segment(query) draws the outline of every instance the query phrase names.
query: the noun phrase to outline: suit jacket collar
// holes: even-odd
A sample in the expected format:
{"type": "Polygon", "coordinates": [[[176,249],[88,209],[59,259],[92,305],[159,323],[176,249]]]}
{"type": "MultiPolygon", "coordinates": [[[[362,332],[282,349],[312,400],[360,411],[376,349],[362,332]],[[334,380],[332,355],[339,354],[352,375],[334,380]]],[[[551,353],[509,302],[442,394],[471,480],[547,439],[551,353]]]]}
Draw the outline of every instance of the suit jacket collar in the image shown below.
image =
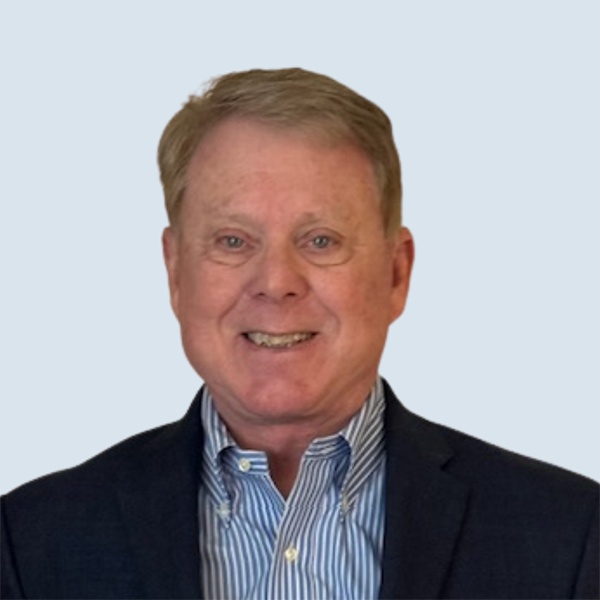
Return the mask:
{"type": "MultiPolygon", "coordinates": [[[[434,426],[406,410],[395,397],[390,387],[384,382],[386,401],[385,431],[386,447],[386,517],[380,598],[438,598],[450,565],[466,506],[467,492],[466,487],[442,470],[452,457],[452,451],[434,426]]],[[[199,480],[201,451],[203,440],[200,416],[200,390],[183,420],[161,429],[123,471],[118,485],[120,502],[133,553],[137,560],[148,598],[197,598],[201,597],[197,499],[199,480]]]]}
{"type": "Polygon", "coordinates": [[[202,442],[202,432],[200,418],[200,391],[182,420],[161,429],[127,467],[120,476],[119,493],[124,525],[128,529],[132,552],[136,559],[146,598],[199,598],[201,592],[200,577],[198,498],[199,473],[202,442]]]}
{"type": "Polygon", "coordinates": [[[394,395],[390,387],[385,382],[386,404],[385,433],[386,447],[386,517],[380,598],[412,599],[439,598],[448,573],[466,509],[468,491],[465,485],[444,471],[444,467],[451,461],[453,452],[436,426],[414,415],[404,408],[394,395]]]}

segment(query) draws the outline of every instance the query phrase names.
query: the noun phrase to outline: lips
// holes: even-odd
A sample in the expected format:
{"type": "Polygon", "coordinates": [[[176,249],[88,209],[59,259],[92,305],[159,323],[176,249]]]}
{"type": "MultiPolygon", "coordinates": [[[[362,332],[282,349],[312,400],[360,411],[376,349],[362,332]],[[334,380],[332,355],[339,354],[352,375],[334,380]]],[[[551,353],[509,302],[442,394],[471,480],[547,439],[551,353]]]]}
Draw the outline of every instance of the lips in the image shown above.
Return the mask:
{"type": "Polygon", "coordinates": [[[247,332],[243,334],[249,341],[260,347],[277,349],[286,348],[290,348],[307,341],[313,338],[317,334],[313,332],[297,332],[281,334],[270,334],[262,332],[247,332]]]}

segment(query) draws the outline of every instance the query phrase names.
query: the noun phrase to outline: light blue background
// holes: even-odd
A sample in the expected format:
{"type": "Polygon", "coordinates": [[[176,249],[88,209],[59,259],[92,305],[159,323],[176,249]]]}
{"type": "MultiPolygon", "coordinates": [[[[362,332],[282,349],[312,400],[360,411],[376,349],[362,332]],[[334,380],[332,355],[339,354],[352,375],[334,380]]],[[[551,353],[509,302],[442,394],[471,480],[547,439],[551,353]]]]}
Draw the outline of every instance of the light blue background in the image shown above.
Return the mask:
{"type": "Polygon", "coordinates": [[[417,260],[407,310],[392,329],[381,369],[406,405],[419,414],[523,454],[600,479],[599,442],[599,124],[600,88],[599,5],[595,2],[444,2],[1,2],[1,94],[2,442],[0,492],[54,470],[73,466],[132,434],[182,417],[200,383],[183,356],[176,322],[170,311],[159,237],[166,220],[154,154],[163,127],[190,93],[211,77],[234,70],[299,66],[331,75],[381,105],[392,119],[404,169],[405,221],[416,237],[417,260]]]}

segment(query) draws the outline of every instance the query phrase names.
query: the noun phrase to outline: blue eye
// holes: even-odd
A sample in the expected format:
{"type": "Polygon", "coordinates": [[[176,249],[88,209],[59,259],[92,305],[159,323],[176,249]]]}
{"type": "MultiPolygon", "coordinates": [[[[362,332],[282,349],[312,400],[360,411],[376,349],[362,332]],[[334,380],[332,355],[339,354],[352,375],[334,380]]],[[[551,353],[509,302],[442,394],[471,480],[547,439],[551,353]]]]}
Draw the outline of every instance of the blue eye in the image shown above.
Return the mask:
{"type": "Polygon", "coordinates": [[[221,240],[224,246],[228,249],[239,249],[243,247],[245,243],[244,240],[237,236],[229,235],[231,236],[226,236],[221,240]]]}
{"type": "Polygon", "coordinates": [[[231,231],[225,230],[215,231],[215,232],[206,242],[203,251],[208,258],[214,262],[228,266],[237,266],[245,263],[248,259],[252,257],[257,247],[257,242],[248,234],[242,231],[236,230],[231,231]]]}
{"type": "Polygon", "coordinates": [[[320,235],[315,237],[311,240],[311,244],[318,249],[323,249],[327,248],[333,244],[333,240],[328,236],[320,235]]]}

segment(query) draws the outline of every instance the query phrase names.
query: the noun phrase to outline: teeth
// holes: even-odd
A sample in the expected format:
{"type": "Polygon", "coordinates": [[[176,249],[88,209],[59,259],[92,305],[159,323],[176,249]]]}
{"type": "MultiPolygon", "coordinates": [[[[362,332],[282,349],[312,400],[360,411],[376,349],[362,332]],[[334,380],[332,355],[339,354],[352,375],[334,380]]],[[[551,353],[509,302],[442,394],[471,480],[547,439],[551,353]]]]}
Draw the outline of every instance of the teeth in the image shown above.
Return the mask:
{"type": "Polygon", "coordinates": [[[273,335],[257,332],[251,332],[246,334],[246,337],[259,346],[273,348],[289,348],[297,344],[312,338],[314,334],[309,332],[303,333],[297,333],[278,335],[273,335]]]}

